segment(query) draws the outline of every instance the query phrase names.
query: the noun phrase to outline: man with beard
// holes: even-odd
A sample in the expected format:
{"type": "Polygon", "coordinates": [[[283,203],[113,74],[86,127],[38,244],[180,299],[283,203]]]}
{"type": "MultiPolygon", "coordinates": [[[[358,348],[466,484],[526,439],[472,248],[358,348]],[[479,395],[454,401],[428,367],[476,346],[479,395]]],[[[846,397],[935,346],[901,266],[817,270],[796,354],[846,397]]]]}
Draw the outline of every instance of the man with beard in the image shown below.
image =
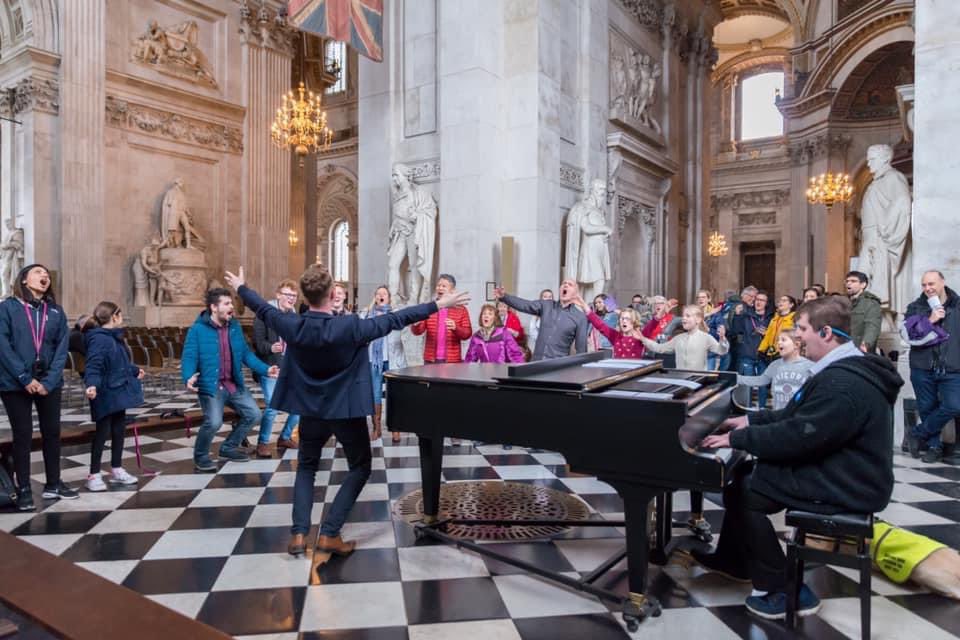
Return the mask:
{"type": "Polygon", "coordinates": [[[278,365],[269,366],[258,358],[246,343],[240,324],[234,317],[234,304],[231,292],[223,288],[214,288],[206,292],[206,308],[187,332],[181,359],[181,377],[187,389],[198,393],[203,419],[195,441],[194,461],[195,469],[200,472],[216,472],[217,464],[210,456],[210,447],[214,436],[222,425],[225,404],[230,406],[239,414],[239,421],[231,433],[220,446],[219,455],[223,459],[241,462],[249,461],[248,454],[239,447],[251,427],[261,419],[261,411],[244,383],[242,368],[244,364],[260,376],[278,377],[279,369],[278,365]]]}
{"type": "Polygon", "coordinates": [[[562,281],[560,287],[559,300],[529,300],[506,294],[502,286],[495,289],[495,297],[515,310],[540,317],[540,326],[535,345],[532,360],[550,359],[570,355],[571,345],[578,354],[587,351],[588,322],[585,315],[572,303],[579,295],[578,285],[574,280],[569,278],[562,281]]]}

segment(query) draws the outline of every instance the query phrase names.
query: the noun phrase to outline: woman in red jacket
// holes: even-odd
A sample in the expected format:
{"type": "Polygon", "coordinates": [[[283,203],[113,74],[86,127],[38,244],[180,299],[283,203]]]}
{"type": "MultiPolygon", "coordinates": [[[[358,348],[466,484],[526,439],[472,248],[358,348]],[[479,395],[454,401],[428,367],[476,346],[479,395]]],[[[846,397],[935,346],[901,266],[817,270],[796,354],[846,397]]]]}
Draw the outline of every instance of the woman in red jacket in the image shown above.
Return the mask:
{"type": "MultiPolygon", "coordinates": [[[[424,320],[412,325],[411,330],[414,335],[426,334],[423,359],[425,364],[436,363],[457,363],[462,361],[461,342],[470,339],[473,332],[468,310],[461,305],[447,309],[441,309],[424,320]]],[[[456,280],[451,274],[439,274],[435,289],[437,299],[455,290],[456,280]]]]}

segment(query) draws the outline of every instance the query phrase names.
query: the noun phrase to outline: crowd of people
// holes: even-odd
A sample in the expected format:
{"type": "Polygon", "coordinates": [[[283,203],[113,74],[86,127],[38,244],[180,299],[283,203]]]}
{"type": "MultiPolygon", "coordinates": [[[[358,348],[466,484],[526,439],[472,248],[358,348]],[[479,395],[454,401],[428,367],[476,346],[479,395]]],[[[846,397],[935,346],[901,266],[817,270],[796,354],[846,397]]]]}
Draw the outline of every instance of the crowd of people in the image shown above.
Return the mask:
{"type": "MultiPolygon", "coordinates": [[[[332,434],[343,445],[349,469],[333,504],[323,517],[317,549],[348,555],[355,546],[339,533],[371,470],[371,440],[382,437],[384,372],[407,366],[402,329],[422,337],[424,363],[520,363],[603,349],[622,359],[662,358],[679,369],[736,371],[741,384],[758,388],[754,414],[729,421],[703,445],[740,447],[756,456],[725,493],[726,517],[722,545],[714,554],[696,556],[703,567],[754,582],[756,589],[746,606],[764,617],[783,617],[783,554],[766,516],[784,508],[801,508],[828,513],[859,508],[883,509],[891,491],[892,404],[902,383],[889,359],[876,354],[883,321],[880,300],[868,291],[868,276],[855,270],[846,275],[846,293],[828,293],[818,284],[803,290],[800,300],[747,286],[716,301],[703,289],[689,305],[658,295],[634,295],[627,306],[602,293],[587,304],[571,279],[531,300],[495,288],[495,301],[481,306],[475,326],[453,274],[441,274],[436,280],[434,302],[397,308],[386,285],[377,288],[368,307],[351,311],[346,302],[346,288],[319,265],[309,266],[297,282],[283,279],[268,302],[244,284],[243,270],[225,275],[229,287],[208,290],[204,309],[186,334],[180,373],[186,390],[196,393],[204,416],[193,445],[196,472],[216,472],[219,460],[243,463],[252,456],[272,457],[271,438],[278,411],[287,413],[276,448],[299,449],[289,553],[304,553],[315,477],[323,446],[332,434]],[[227,405],[238,415],[215,460],[210,450],[227,405]],[[251,347],[236,316],[234,292],[255,315],[251,347]],[[243,378],[247,366],[262,387],[266,409],[262,411],[243,378]],[[248,433],[259,423],[258,443],[246,447],[248,433]]],[[[39,420],[45,471],[44,500],[77,499],[80,493],[60,480],[60,397],[70,335],[66,314],[51,294],[49,270],[35,263],[18,274],[16,295],[0,303],[0,395],[11,424],[18,509],[35,510],[29,475],[34,408],[39,420]]],[[[960,411],[960,299],[937,270],[923,274],[920,295],[905,311],[903,335],[910,343],[910,366],[921,422],[906,434],[908,451],[930,463],[943,457],[942,430],[960,411]]],[[[82,321],[80,337],[87,354],[84,380],[96,428],[86,489],[103,492],[108,484],[135,485],[139,479],[123,469],[121,457],[127,410],[143,403],[142,369],[132,364],[123,342],[123,313],[116,303],[103,301],[82,321]],[[111,468],[104,483],[101,460],[107,438],[111,439],[111,468]]],[[[801,613],[810,613],[819,603],[808,589],[801,596],[801,613]]]]}

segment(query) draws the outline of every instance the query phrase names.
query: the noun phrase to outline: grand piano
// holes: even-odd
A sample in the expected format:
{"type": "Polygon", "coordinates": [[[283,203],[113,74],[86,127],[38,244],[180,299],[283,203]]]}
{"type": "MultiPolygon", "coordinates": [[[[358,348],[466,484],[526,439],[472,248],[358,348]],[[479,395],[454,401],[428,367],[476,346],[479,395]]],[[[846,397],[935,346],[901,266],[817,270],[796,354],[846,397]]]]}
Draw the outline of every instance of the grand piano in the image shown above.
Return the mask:
{"type": "MultiPolygon", "coordinates": [[[[434,364],[386,372],[387,429],[418,434],[419,442],[424,516],[416,531],[505,561],[577,589],[620,603],[627,627],[634,631],[643,618],[660,614],[659,602],[645,595],[648,562],[666,563],[671,528],[670,495],[674,490],[721,491],[729,482],[744,453],[730,449],[704,450],[698,446],[729,414],[736,374],[724,372],[703,372],[665,369],[659,361],[611,360],[609,350],[517,365],[477,364],[434,364]],[[613,487],[624,501],[624,522],[580,521],[562,523],[574,526],[617,525],[626,527],[626,549],[580,581],[499,555],[488,546],[447,537],[439,511],[444,436],[540,448],[562,453],[572,471],[595,476],[613,487]],[[626,597],[598,588],[592,583],[626,555],[630,593],[626,597]],[[657,498],[656,546],[651,551],[648,531],[651,503],[657,498]]],[[[459,523],[509,524],[505,521],[455,520],[459,523]]]]}

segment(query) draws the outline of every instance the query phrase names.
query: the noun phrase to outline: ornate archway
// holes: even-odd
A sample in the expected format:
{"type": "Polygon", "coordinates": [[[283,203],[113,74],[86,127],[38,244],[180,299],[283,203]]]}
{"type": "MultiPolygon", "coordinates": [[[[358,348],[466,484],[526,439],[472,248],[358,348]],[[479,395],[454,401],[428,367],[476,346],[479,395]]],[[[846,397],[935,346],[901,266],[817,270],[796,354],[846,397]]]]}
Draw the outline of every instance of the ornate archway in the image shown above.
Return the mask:
{"type": "Polygon", "coordinates": [[[354,300],[357,281],[358,260],[357,254],[358,206],[357,177],[352,172],[342,167],[330,164],[320,169],[317,194],[317,260],[332,269],[336,257],[336,244],[333,237],[338,228],[338,223],[345,222],[349,231],[347,281],[347,287],[350,294],[350,301],[354,300]]]}

